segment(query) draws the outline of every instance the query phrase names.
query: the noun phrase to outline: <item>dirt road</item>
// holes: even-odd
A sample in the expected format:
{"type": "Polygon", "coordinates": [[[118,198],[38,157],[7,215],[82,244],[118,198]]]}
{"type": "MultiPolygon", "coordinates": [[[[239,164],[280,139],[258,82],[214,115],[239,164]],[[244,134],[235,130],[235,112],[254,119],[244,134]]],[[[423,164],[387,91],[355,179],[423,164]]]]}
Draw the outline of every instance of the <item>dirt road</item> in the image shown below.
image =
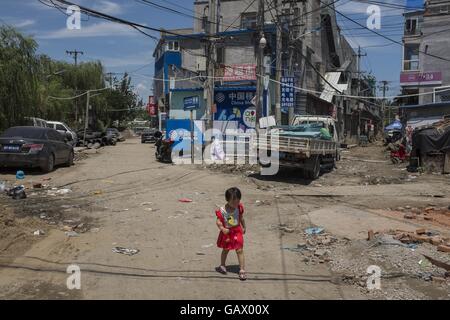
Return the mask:
{"type": "MultiPolygon", "coordinates": [[[[424,206],[431,201],[436,205],[449,204],[449,177],[418,179],[407,183],[378,185],[369,183],[361,185],[354,175],[344,180],[341,172],[331,173],[312,183],[297,179],[289,173],[264,178],[254,174],[227,174],[201,167],[167,165],[154,161],[154,146],[140,144],[139,140],[131,139],[114,147],[103,148],[70,168],[60,168],[48,175],[32,174],[26,177],[36,182],[48,177],[50,187],[71,190],[66,194],[51,195],[51,191],[30,196],[19,203],[0,195],[0,207],[11,222],[0,227],[10,232],[21,221],[28,224],[20,239],[10,234],[0,240],[0,299],[65,299],[69,298],[84,299],[349,299],[388,298],[392,292],[385,289],[374,295],[352,282],[343,281],[342,274],[349,270],[336,272],[321,252],[298,253],[304,242],[311,240],[302,232],[305,228],[318,225],[324,227],[331,243],[323,246],[327,257],[346,247],[351,260],[354,245],[365,240],[368,228],[408,228],[413,230],[424,223],[406,221],[402,218],[374,211],[406,204],[424,206]],[[232,271],[225,276],[215,272],[220,253],[215,244],[218,232],[214,212],[216,205],[224,205],[224,189],[235,185],[242,190],[247,224],[245,247],[248,281],[238,281],[237,256],[230,254],[228,263],[232,271]],[[81,290],[67,290],[67,267],[74,264],[81,268],[81,290]],[[74,221],[82,221],[84,230],[75,237],[68,237],[63,228],[74,221]],[[115,253],[111,249],[118,246],[140,250],[138,254],[131,256],[115,253]],[[42,236],[29,235],[37,227],[46,233],[42,236]],[[179,198],[191,198],[193,203],[178,202],[179,198]],[[50,225],[43,216],[58,219],[50,225]]],[[[404,281],[414,293],[390,297],[409,298],[448,298],[448,287],[399,277],[396,281],[404,281]]],[[[428,224],[443,235],[448,235],[449,228],[428,224]]],[[[10,173],[0,174],[0,180],[13,179],[10,173]]],[[[344,160],[340,166],[349,165],[344,160]]]]}

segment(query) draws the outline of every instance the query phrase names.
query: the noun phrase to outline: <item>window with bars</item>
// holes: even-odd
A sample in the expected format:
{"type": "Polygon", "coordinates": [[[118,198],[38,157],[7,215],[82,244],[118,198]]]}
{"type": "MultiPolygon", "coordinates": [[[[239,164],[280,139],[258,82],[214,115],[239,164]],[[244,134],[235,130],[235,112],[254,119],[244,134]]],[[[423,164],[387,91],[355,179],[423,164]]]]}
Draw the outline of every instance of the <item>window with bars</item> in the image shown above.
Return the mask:
{"type": "Polygon", "coordinates": [[[257,14],[256,12],[253,12],[249,13],[243,13],[241,16],[241,29],[256,29],[257,23],[257,14]]]}

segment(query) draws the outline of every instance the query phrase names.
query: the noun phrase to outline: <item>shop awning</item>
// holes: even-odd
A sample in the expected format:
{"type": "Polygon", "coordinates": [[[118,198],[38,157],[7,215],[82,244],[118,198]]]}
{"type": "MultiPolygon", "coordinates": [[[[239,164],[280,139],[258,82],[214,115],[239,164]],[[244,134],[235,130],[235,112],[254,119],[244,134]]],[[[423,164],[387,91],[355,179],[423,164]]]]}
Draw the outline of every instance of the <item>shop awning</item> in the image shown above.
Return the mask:
{"type": "Polygon", "coordinates": [[[325,78],[327,82],[325,82],[325,86],[320,98],[326,101],[331,103],[333,98],[336,93],[341,93],[346,90],[348,89],[348,84],[340,84],[338,83],[341,75],[341,72],[329,72],[325,74],[325,78]]]}

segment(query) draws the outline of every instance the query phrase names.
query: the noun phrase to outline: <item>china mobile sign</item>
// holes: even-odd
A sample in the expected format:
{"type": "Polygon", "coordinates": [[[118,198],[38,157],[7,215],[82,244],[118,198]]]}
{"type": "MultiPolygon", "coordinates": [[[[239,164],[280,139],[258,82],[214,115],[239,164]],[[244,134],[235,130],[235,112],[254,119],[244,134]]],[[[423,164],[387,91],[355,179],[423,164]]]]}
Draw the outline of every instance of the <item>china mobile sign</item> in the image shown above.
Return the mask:
{"type": "Polygon", "coordinates": [[[254,64],[237,64],[229,66],[225,66],[223,81],[254,81],[257,79],[256,74],[256,65],[254,64]]]}

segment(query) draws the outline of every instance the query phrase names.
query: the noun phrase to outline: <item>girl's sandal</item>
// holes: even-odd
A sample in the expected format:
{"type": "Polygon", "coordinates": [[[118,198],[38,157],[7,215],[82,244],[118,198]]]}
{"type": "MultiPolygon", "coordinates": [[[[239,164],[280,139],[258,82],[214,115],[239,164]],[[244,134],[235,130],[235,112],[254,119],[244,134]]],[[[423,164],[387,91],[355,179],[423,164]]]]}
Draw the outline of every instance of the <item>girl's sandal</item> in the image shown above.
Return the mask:
{"type": "Polygon", "coordinates": [[[242,282],[243,281],[247,280],[246,272],[244,270],[240,270],[239,273],[239,278],[242,282]]]}
{"type": "Polygon", "coordinates": [[[216,271],[222,274],[226,275],[227,273],[227,271],[225,267],[223,266],[218,266],[220,267],[216,267],[216,271]]]}

